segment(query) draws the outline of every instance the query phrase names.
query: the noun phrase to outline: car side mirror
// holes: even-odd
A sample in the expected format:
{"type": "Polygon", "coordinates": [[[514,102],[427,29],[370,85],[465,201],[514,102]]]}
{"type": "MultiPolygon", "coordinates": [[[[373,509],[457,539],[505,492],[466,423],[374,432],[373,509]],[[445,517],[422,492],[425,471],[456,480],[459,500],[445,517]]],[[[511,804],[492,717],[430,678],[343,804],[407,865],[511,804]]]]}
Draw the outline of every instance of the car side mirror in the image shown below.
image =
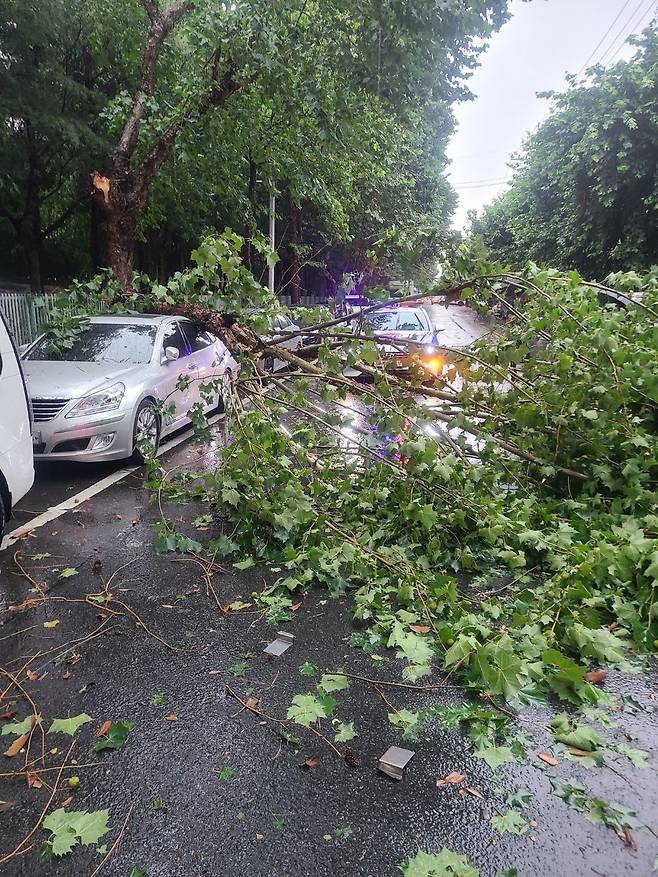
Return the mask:
{"type": "Polygon", "coordinates": [[[172,362],[178,360],[180,355],[179,351],[176,347],[170,346],[166,346],[164,350],[163,364],[167,362],[172,362]]]}

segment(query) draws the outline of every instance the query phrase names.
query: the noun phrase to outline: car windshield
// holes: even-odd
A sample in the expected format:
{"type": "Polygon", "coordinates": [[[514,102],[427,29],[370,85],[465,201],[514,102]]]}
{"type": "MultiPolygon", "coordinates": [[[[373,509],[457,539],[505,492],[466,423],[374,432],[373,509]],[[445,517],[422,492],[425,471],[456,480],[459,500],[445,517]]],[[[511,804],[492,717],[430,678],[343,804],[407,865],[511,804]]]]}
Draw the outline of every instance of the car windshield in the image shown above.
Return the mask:
{"type": "Polygon", "coordinates": [[[397,312],[380,312],[369,313],[365,318],[370,328],[375,332],[388,331],[392,331],[396,329],[397,316],[397,312]]]}
{"type": "Polygon", "coordinates": [[[423,329],[423,325],[417,313],[411,310],[409,311],[400,311],[397,329],[400,331],[418,331],[423,329]]]}
{"type": "Polygon", "coordinates": [[[156,334],[156,327],[152,325],[95,323],[83,330],[74,340],[72,346],[64,349],[54,347],[52,337],[45,335],[36,344],[26,358],[32,360],[88,362],[128,364],[142,364],[150,361],[156,334]]]}

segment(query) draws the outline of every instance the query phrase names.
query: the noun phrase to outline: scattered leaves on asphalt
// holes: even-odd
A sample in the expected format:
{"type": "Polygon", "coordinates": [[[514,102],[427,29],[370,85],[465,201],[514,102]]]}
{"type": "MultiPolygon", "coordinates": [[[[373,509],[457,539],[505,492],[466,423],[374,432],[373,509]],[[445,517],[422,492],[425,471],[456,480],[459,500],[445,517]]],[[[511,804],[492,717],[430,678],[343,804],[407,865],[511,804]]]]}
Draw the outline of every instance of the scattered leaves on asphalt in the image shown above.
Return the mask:
{"type": "Polygon", "coordinates": [[[477,790],[469,786],[459,787],[459,794],[463,796],[469,795],[478,799],[483,800],[484,798],[483,794],[477,790]]]}
{"type": "Polygon", "coordinates": [[[249,668],[248,662],[244,661],[240,661],[233,665],[229,668],[229,672],[236,678],[241,678],[245,677],[246,673],[249,668]]]}
{"type": "Polygon", "coordinates": [[[149,700],[150,705],[155,706],[160,706],[164,705],[165,701],[165,696],[160,693],[154,693],[149,700]]]}
{"type": "Polygon", "coordinates": [[[178,720],[178,716],[174,713],[170,713],[163,718],[168,721],[173,722],[178,720]]]}
{"type": "Polygon", "coordinates": [[[318,674],[318,669],[316,665],[308,661],[306,661],[299,666],[299,671],[302,675],[307,676],[314,676],[318,674]]]}
{"type": "Polygon", "coordinates": [[[47,629],[50,629],[55,627],[60,624],[60,623],[59,619],[43,622],[43,627],[47,629]]]}
{"type": "Polygon", "coordinates": [[[96,733],[95,737],[99,738],[107,736],[108,733],[113,724],[112,720],[105,720],[102,724],[96,733]]]}
{"type": "Polygon", "coordinates": [[[217,773],[217,778],[221,781],[228,781],[232,779],[235,774],[235,769],[228,765],[224,765],[217,773]]]}

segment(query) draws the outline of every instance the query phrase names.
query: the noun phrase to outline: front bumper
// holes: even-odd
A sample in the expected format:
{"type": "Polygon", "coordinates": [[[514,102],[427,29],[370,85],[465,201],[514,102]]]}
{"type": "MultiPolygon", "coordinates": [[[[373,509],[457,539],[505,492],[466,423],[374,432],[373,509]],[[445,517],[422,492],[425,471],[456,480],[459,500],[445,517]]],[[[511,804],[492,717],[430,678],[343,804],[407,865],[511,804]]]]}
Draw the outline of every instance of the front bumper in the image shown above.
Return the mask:
{"type": "Polygon", "coordinates": [[[90,462],[120,460],[130,457],[133,452],[133,424],[130,412],[119,409],[108,413],[79,418],[66,418],[61,414],[51,420],[35,422],[33,430],[34,452],[35,460],[56,460],[90,462]]]}

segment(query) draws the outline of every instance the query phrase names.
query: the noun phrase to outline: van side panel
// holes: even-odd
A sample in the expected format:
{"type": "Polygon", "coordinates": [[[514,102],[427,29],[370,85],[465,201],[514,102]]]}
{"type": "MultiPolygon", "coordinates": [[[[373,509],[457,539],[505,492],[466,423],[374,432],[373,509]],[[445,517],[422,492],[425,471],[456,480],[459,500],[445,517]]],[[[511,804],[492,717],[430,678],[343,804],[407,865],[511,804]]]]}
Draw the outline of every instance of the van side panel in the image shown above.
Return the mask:
{"type": "Polygon", "coordinates": [[[3,320],[0,318],[0,470],[8,486],[13,505],[19,501],[31,487],[34,479],[33,456],[30,419],[23,375],[14,345],[3,320]]]}

